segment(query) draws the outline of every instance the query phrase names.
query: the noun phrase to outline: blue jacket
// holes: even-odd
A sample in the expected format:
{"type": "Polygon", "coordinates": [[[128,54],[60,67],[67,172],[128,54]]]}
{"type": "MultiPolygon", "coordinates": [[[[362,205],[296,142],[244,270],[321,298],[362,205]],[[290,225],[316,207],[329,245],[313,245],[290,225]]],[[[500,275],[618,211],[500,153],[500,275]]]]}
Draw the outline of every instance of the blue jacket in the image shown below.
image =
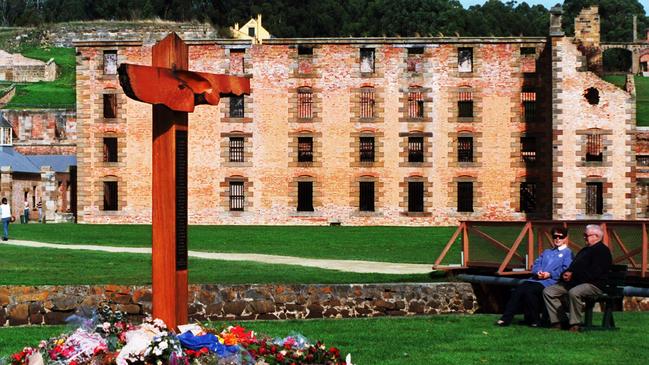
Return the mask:
{"type": "Polygon", "coordinates": [[[548,272],[552,275],[547,279],[539,279],[533,278],[527,280],[541,283],[545,288],[558,282],[562,273],[570,266],[573,258],[573,253],[567,247],[562,250],[554,249],[546,249],[535,261],[532,268],[533,275],[540,271],[544,272],[548,272]]]}

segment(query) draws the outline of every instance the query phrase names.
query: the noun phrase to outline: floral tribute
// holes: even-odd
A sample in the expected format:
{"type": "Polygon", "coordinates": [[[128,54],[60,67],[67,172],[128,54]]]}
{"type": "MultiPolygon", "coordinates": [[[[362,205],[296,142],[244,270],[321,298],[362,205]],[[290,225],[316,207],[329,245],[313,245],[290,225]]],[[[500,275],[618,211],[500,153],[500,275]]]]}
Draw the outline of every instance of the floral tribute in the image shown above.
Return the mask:
{"type": "Polygon", "coordinates": [[[320,342],[313,343],[297,333],[284,338],[273,338],[255,333],[240,326],[232,326],[216,329],[194,324],[179,326],[179,335],[167,328],[164,322],[158,319],[146,318],[142,324],[136,325],[127,321],[124,314],[105,305],[92,319],[76,318],[72,320],[79,326],[75,331],[42,341],[37,347],[26,347],[21,351],[10,356],[7,362],[12,365],[211,365],[285,365],[310,364],[335,365],[342,364],[351,365],[350,354],[342,361],[339,349],[333,347],[329,348],[320,342]]]}

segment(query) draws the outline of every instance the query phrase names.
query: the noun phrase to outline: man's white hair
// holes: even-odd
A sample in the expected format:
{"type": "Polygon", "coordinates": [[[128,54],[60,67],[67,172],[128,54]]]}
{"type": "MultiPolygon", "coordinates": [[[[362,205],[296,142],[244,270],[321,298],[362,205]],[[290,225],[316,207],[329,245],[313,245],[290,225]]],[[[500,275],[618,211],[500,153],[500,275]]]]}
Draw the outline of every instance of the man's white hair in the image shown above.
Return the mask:
{"type": "Polygon", "coordinates": [[[595,235],[596,233],[600,239],[603,238],[604,234],[604,232],[600,225],[594,224],[590,224],[586,226],[585,231],[586,232],[592,231],[595,235]]]}

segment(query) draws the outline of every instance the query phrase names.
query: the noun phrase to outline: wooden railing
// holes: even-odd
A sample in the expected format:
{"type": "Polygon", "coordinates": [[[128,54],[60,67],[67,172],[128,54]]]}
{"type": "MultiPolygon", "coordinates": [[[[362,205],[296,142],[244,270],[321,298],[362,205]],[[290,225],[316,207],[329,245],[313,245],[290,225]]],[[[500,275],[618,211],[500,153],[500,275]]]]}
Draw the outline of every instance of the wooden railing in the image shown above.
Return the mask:
{"type": "Polygon", "coordinates": [[[594,224],[600,225],[604,231],[603,242],[611,249],[614,264],[627,264],[629,275],[647,278],[649,242],[647,230],[649,221],[595,221],[578,220],[574,221],[528,221],[506,222],[474,221],[462,221],[436,260],[433,267],[437,270],[480,269],[495,268],[498,275],[512,275],[529,273],[535,260],[544,249],[552,247],[551,231],[553,227],[561,226],[569,229],[568,245],[575,254],[584,246],[582,236],[585,225],[594,224]],[[459,265],[442,265],[452,247],[461,241],[461,261],[459,265]]]}

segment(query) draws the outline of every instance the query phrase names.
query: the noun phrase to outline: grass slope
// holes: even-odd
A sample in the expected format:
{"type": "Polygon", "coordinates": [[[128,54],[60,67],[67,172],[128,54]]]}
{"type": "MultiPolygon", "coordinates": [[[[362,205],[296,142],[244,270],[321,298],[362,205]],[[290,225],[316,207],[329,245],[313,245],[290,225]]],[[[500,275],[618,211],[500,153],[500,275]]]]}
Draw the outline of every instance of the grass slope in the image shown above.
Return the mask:
{"type": "Polygon", "coordinates": [[[76,64],[74,48],[41,48],[29,47],[21,50],[21,54],[27,57],[41,60],[46,62],[53,57],[59,68],[59,76],[55,81],[49,82],[41,82],[17,84],[16,89],[16,94],[12,99],[4,108],[9,109],[44,108],[74,108],[76,101],[75,78],[75,66],[76,64]]]}
{"type": "MultiPolygon", "coordinates": [[[[311,258],[354,259],[376,261],[414,263],[433,263],[454,231],[455,227],[339,227],[317,226],[189,226],[189,249],[198,251],[273,254],[311,258]]],[[[27,225],[13,224],[11,228],[11,237],[18,239],[70,244],[93,244],[134,247],[150,247],[151,237],[151,225],[98,225],[48,224],[44,225],[32,224],[27,225]]],[[[446,256],[452,261],[459,262],[459,244],[446,256]]]]}
{"type": "MultiPolygon", "coordinates": [[[[616,364],[635,365],[646,364],[646,355],[649,351],[649,344],[646,340],[646,330],[649,326],[649,313],[615,313],[619,331],[586,332],[578,334],[517,326],[503,328],[493,327],[496,315],[444,315],[424,317],[289,321],[258,321],[241,323],[247,328],[273,336],[282,337],[294,332],[300,333],[312,340],[323,340],[327,345],[339,347],[343,356],[351,352],[353,364],[393,365],[466,364],[535,364],[554,365],[577,364],[616,364]]],[[[64,327],[40,327],[34,328],[0,328],[0,356],[6,356],[28,345],[36,345],[40,339],[59,334],[64,327]]],[[[223,322],[215,322],[214,326],[221,327],[223,322]]]]}
{"type": "MultiPolygon", "coordinates": [[[[110,253],[86,251],[26,248],[8,245],[0,245],[0,285],[70,285],[115,284],[134,285],[151,283],[151,256],[143,254],[110,253]]],[[[189,283],[229,284],[272,283],[294,284],[301,283],[320,283],[324,284],[339,283],[415,282],[426,282],[435,280],[426,274],[414,275],[362,274],[290,265],[278,265],[241,261],[231,261],[209,260],[189,258],[189,283]]]]}
{"type": "MultiPolygon", "coordinates": [[[[636,87],[636,116],[637,126],[649,126],[649,78],[640,76],[636,76],[634,79],[636,87]]],[[[622,75],[605,75],[603,79],[622,88],[624,87],[626,76],[622,75]]]]}

